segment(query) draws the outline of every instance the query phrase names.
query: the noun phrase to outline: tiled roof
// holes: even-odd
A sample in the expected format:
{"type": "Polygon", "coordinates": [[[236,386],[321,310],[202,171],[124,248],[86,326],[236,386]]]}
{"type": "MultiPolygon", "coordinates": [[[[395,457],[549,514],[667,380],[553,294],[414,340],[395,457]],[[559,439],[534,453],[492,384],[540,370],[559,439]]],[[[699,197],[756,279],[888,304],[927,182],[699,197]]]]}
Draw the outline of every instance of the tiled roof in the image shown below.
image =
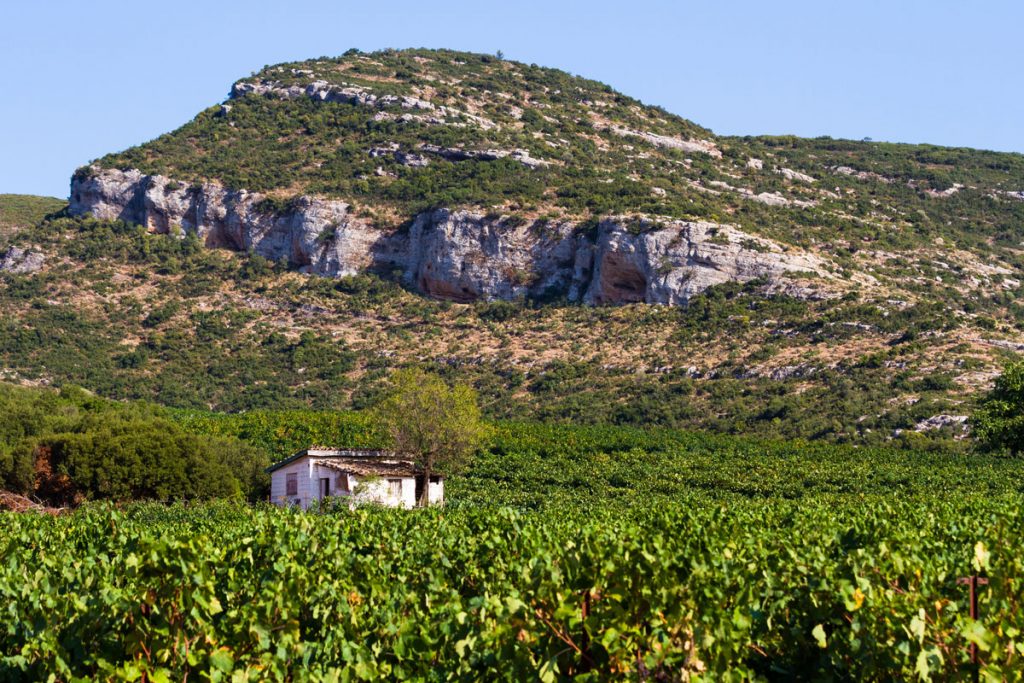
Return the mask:
{"type": "Polygon", "coordinates": [[[346,449],[317,446],[311,446],[271,465],[265,471],[270,473],[303,457],[308,456],[314,459],[317,465],[337,470],[346,471],[363,476],[415,476],[419,468],[410,460],[400,458],[394,451],[380,450],[346,449]]]}
{"type": "Polygon", "coordinates": [[[406,461],[389,461],[374,459],[350,458],[333,458],[317,462],[318,466],[363,476],[383,476],[412,477],[417,474],[417,469],[413,463],[406,461]]]}
{"type": "Polygon", "coordinates": [[[274,463],[264,470],[270,473],[307,455],[315,458],[334,457],[380,458],[394,455],[393,451],[362,449],[344,449],[316,446],[312,446],[296,452],[288,457],[274,463]]]}

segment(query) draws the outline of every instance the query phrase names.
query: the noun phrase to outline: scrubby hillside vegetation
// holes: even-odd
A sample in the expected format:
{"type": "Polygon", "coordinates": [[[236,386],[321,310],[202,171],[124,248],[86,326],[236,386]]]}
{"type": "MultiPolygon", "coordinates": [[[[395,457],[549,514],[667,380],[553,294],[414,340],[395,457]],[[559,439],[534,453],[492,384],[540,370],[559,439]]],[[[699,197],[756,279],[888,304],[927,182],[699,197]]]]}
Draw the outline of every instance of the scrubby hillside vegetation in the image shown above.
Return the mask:
{"type": "Polygon", "coordinates": [[[391,50],[271,66],[235,83],[229,98],[168,135],[86,165],[73,176],[70,201],[0,194],[0,488],[73,511],[54,516],[5,512],[0,528],[1,680],[656,680],[907,680],[1017,680],[1022,664],[1022,549],[1024,364],[1005,364],[1024,350],[1024,156],[972,150],[825,139],[726,137],[588,79],[495,57],[442,50],[391,50]],[[445,508],[402,510],[322,505],[311,512],[240,504],[267,498],[267,464],[313,443],[379,449],[387,442],[372,413],[395,370],[420,367],[477,389],[490,428],[480,451],[445,483],[445,508]],[[980,620],[969,617],[968,575],[981,575],[980,620]]]}
{"type": "Polygon", "coordinates": [[[476,386],[490,418],[638,424],[872,444],[890,442],[957,447],[976,396],[1024,345],[1021,304],[1024,156],[974,150],[825,139],[726,137],[582,77],[488,56],[440,50],[362,52],[274,66],[237,81],[228,100],[167,135],[83,167],[75,176],[71,206],[83,216],[55,218],[0,236],[0,358],[5,376],[19,382],[74,383],[102,394],[194,409],[359,408],[371,405],[390,369],[417,364],[476,386]],[[645,306],[642,301],[672,301],[680,306],[645,306]]]}
{"type": "Polygon", "coordinates": [[[12,234],[19,229],[31,227],[41,221],[48,215],[58,213],[66,207],[66,201],[55,198],[30,195],[0,194],[0,239],[12,234]]]}
{"type": "Polygon", "coordinates": [[[0,360],[11,381],[78,384],[109,398],[143,399],[174,407],[225,410],[301,408],[361,408],[372,404],[390,370],[413,364],[474,385],[482,393],[484,410],[491,418],[523,418],[592,423],[651,424],[739,433],[881,443],[894,437],[924,442],[937,437],[949,446],[963,434],[962,423],[926,424],[933,415],[968,415],[970,392],[986,384],[1009,354],[1014,334],[973,327],[948,315],[941,302],[925,302],[903,308],[865,304],[852,297],[826,301],[805,301],[782,294],[765,296],[755,283],[711,288],[683,309],[645,306],[593,307],[505,302],[454,303],[427,299],[373,274],[331,279],[299,275],[259,257],[207,249],[194,239],[172,240],[126,224],[62,219],[19,233],[19,242],[48,256],[36,273],[0,273],[0,360]]]}
{"type": "Polygon", "coordinates": [[[214,106],[183,127],[144,145],[98,159],[98,168],[136,169],[190,183],[214,181],[233,189],[264,192],[280,205],[301,194],[344,199],[383,229],[401,224],[418,211],[439,206],[496,211],[521,218],[584,219],[617,213],[728,222],[750,232],[829,254],[857,287],[870,291],[872,282],[857,272],[929,294],[985,296],[1020,286],[1002,281],[1020,266],[1020,233],[1024,212],[1024,156],[931,146],[784,137],[723,137],[657,107],[645,105],[602,84],[552,69],[452,51],[402,50],[276,65],[236,83],[227,104],[214,106]],[[977,280],[967,293],[961,275],[977,280]]]}
{"type": "Polygon", "coordinates": [[[261,499],[265,485],[262,470],[269,460],[265,452],[235,439],[197,435],[182,428],[165,409],[138,403],[126,404],[98,398],[71,387],[60,392],[17,387],[0,382],[0,489],[42,500],[52,506],[73,506],[88,500],[196,500],[231,497],[261,499]]]}

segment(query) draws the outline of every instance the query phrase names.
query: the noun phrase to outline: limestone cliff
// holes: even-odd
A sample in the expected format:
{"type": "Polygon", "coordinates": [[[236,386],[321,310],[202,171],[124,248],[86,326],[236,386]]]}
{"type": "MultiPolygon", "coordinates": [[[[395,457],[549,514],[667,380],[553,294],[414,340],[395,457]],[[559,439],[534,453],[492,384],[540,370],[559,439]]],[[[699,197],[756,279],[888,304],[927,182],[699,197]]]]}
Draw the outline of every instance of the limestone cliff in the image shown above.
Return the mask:
{"type": "Polygon", "coordinates": [[[208,246],[253,252],[274,261],[284,260],[302,271],[327,276],[343,276],[365,271],[402,272],[406,283],[425,294],[457,301],[563,296],[590,304],[646,303],[680,305],[712,285],[765,277],[771,285],[780,285],[788,274],[823,275],[821,259],[745,233],[729,225],[678,220],[659,223],[635,218],[607,217],[588,231],[571,222],[551,223],[443,209],[417,214],[407,230],[383,231],[351,213],[345,202],[301,196],[280,208],[259,193],[227,189],[215,183],[189,185],[158,175],[94,167],[73,177],[69,210],[71,214],[136,223],[155,233],[195,234],[208,246]]]}

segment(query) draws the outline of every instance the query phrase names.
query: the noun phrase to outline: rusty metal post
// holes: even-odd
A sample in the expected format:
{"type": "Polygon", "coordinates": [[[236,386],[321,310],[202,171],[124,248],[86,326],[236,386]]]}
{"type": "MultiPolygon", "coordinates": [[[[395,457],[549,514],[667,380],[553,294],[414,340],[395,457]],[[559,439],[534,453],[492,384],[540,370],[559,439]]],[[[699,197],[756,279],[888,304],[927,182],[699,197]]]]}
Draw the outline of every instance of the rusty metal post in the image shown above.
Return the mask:
{"type": "MultiPolygon", "coordinates": [[[[960,584],[965,584],[969,586],[969,615],[971,619],[977,621],[979,617],[978,602],[978,585],[986,585],[989,583],[988,579],[976,575],[972,575],[968,577],[959,577],[957,581],[960,584]]],[[[972,677],[975,682],[979,681],[980,671],[977,643],[972,642],[969,647],[970,656],[973,670],[972,677]]]]}
{"type": "Polygon", "coordinates": [[[592,670],[593,663],[593,659],[591,651],[591,642],[589,634],[586,629],[585,621],[589,617],[591,608],[591,589],[586,589],[583,594],[583,601],[581,607],[581,620],[585,623],[581,624],[583,629],[581,641],[581,664],[579,668],[579,672],[587,672],[592,670]]]}

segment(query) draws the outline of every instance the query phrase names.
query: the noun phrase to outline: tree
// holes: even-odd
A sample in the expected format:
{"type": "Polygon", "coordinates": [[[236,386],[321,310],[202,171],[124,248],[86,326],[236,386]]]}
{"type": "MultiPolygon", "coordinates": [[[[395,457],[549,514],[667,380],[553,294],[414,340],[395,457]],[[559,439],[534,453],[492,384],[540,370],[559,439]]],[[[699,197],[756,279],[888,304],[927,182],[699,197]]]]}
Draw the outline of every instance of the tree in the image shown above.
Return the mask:
{"type": "Polygon", "coordinates": [[[985,448],[992,450],[1008,449],[1014,456],[1024,451],[1024,361],[1007,363],[1002,374],[996,379],[994,387],[983,399],[972,420],[972,424],[975,436],[985,448]]]}
{"type": "Polygon", "coordinates": [[[431,475],[438,473],[449,475],[464,467],[490,431],[481,419],[476,393],[472,388],[460,384],[450,387],[438,376],[414,369],[397,371],[392,378],[391,389],[374,410],[374,415],[390,437],[394,449],[415,462],[425,483],[418,504],[426,506],[429,501],[429,483],[431,475]]]}

